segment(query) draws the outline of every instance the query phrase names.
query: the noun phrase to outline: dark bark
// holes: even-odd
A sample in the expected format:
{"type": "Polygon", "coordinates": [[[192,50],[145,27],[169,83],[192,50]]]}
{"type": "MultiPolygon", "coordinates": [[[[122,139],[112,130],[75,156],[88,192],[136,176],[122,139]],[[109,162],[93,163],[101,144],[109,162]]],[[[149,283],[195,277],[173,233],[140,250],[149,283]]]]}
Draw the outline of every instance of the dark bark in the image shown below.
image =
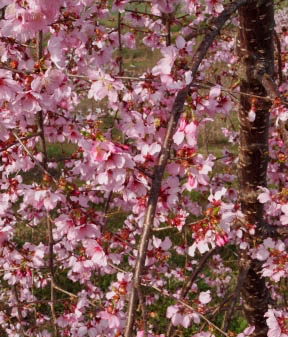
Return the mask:
{"type": "MultiPolygon", "coordinates": [[[[242,211],[245,216],[245,222],[256,225],[256,235],[250,239],[251,245],[254,240],[260,240],[264,238],[263,205],[257,201],[257,191],[259,186],[266,186],[266,178],[268,159],[268,147],[269,113],[271,103],[265,100],[257,100],[243,94],[240,99],[239,117],[240,129],[239,162],[238,170],[239,180],[239,197],[242,211]],[[248,113],[254,105],[256,112],[256,119],[252,122],[248,120],[248,113]]],[[[274,20],[274,7],[273,0],[268,0],[261,3],[257,1],[242,7],[239,11],[240,30],[238,51],[241,63],[239,74],[241,82],[240,86],[241,92],[264,97],[268,95],[259,78],[265,74],[273,78],[274,74],[274,53],[273,42],[274,20]]],[[[268,299],[269,295],[264,280],[260,275],[261,265],[258,261],[249,261],[249,256],[241,252],[242,267],[247,268],[247,275],[242,288],[243,308],[249,324],[255,326],[254,336],[263,337],[267,335],[266,321],[264,315],[268,308],[268,299]]]]}

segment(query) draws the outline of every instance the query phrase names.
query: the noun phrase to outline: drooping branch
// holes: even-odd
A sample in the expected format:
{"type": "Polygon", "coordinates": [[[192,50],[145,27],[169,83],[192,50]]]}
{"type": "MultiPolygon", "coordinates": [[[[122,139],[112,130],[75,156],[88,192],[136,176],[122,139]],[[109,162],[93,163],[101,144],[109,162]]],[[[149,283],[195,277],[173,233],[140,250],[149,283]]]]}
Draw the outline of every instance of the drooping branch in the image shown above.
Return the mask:
{"type": "MultiPolygon", "coordinates": [[[[216,249],[213,249],[211,250],[205,254],[204,254],[199,263],[197,267],[192,274],[189,280],[186,284],[182,289],[179,297],[181,300],[185,299],[197,277],[202,270],[208,260],[216,251],[216,249]]],[[[172,335],[173,331],[173,325],[171,321],[166,332],[167,337],[173,336],[172,335]]]]}
{"type": "Polygon", "coordinates": [[[32,153],[26,146],[18,135],[14,132],[12,132],[13,136],[16,138],[19,143],[23,148],[27,154],[28,154],[31,159],[40,170],[45,174],[50,177],[52,181],[56,184],[57,184],[57,180],[51,175],[43,165],[42,163],[38,161],[32,153]]]}
{"type": "Polygon", "coordinates": [[[283,81],[282,64],[282,58],[281,54],[282,54],[281,48],[281,44],[280,40],[276,31],[274,29],[274,38],[276,43],[277,49],[277,63],[278,71],[279,85],[281,85],[283,81]]]}
{"type": "Polygon", "coordinates": [[[16,285],[13,285],[12,290],[13,293],[16,301],[17,303],[17,310],[20,326],[20,330],[23,337],[27,337],[27,335],[24,328],[24,323],[23,325],[24,319],[22,313],[22,309],[20,305],[21,303],[19,299],[17,287],[16,285]]]}
{"type": "Polygon", "coordinates": [[[140,287],[137,288],[138,294],[139,302],[142,314],[142,318],[143,324],[144,333],[143,337],[148,337],[148,332],[147,319],[147,315],[145,301],[140,287]]]}
{"type": "MultiPolygon", "coordinates": [[[[159,288],[155,286],[151,286],[151,288],[155,290],[164,296],[175,300],[178,303],[182,305],[193,312],[196,312],[199,317],[205,321],[208,325],[212,327],[216,330],[222,335],[226,337],[229,337],[229,334],[224,331],[206,317],[206,316],[199,312],[195,311],[195,309],[183,300],[179,299],[172,294],[166,291],[164,292],[159,288]]],[[[143,286],[149,287],[149,285],[142,284],[145,285],[143,286]]]]}
{"type": "MultiPolygon", "coordinates": [[[[16,139],[14,142],[12,138],[12,141],[11,138],[7,141],[2,143],[6,144],[4,143],[8,144],[6,145],[0,149],[0,153],[5,151],[17,144],[19,143],[16,139]]],[[[39,136],[39,133],[33,133],[35,134],[31,134],[27,136],[21,137],[18,138],[22,141],[25,141],[32,138],[39,136]]]]}
{"type": "Polygon", "coordinates": [[[52,318],[54,333],[55,337],[59,336],[58,335],[58,331],[56,325],[56,316],[54,304],[56,299],[55,300],[54,283],[54,244],[53,235],[52,224],[49,218],[49,215],[47,211],[46,221],[48,229],[49,245],[49,266],[51,282],[50,289],[50,306],[52,318]]]}
{"type": "MultiPolygon", "coordinates": [[[[269,76],[269,74],[261,72],[257,72],[256,77],[265,89],[268,95],[274,100],[279,99],[280,104],[284,105],[284,106],[288,107],[288,102],[285,101],[282,96],[275,82],[271,76],[269,76]]],[[[285,122],[281,120],[280,119],[279,124],[280,134],[283,141],[287,149],[288,149],[288,132],[286,129],[285,122]]]]}
{"type": "Polygon", "coordinates": [[[232,300],[228,310],[227,310],[224,322],[223,329],[226,333],[228,331],[229,325],[230,322],[234,311],[235,306],[239,297],[240,293],[242,287],[248,271],[250,266],[250,261],[247,261],[246,266],[244,261],[242,264],[242,267],[239,272],[238,278],[236,286],[232,295],[232,300]]]}
{"type": "Polygon", "coordinates": [[[169,156],[172,143],[172,138],[179,120],[187,96],[190,88],[197,74],[198,69],[209,48],[225,23],[238,8],[248,3],[253,2],[252,0],[238,0],[228,5],[225,9],[216,19],[210,31],[205,35],[195,53],[191,69],[192,82],[178,92],[172,107],[171,113],[161,151],[154,171],[151,189],[149,195],[144,221],[142,234],[140,240],[133,281],[133,285],[131,290],[127,312],[127,318],[124,336],[127,337],[131,337],[135,320],[136,306],[138,301],[137,294],[137,289],[139,286],[145,263],[146,255],[150,233],[154,221],[159,193],[160,193],[161,183],[169,156]]]}

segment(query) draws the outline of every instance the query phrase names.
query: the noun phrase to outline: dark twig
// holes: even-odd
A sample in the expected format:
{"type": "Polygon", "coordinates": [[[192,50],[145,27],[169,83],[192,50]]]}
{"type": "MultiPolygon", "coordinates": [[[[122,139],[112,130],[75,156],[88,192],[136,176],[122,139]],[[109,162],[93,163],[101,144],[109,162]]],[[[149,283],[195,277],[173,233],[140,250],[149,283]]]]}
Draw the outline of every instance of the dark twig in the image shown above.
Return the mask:
{"type": "Polygon", "coordinates": [[[228,330],[230,321],[234,311],[235,306],[239,297],[240,293],[243,283],[245,280],[249,267],[249,265],[247,265],[239,271],[238,280],[237,279],[237,284],[234,290],[231,303],[225,317],[223,327],[223,329],[226,333],[228,330]]]}
{"type": "Polygon", "coordinates": [[[123,49],[122,45],[121,28],[121,14],[119,11],[118,16],[118,34],[119,54],[118,58],[119,70],[119,75],[123,75],[123,70],[124,72],[123,65],[123,49]]]}
{"type": "MultiPolygon", "coordinates": [[[[288,106],[288,102],[285,101],[282,96],[275,82],[268,74],[260,72],[256,72],[255,76],[265,89],[268,96],[269,95],[272,99],[276,100],[277,98],[280,100],[280,104],[281,104],[287,107],[288,106]]],[[[285,122],[280,120],[279,123],[280,135],[287,149],[288,149],[288,132],[286,129],[285,122]]]]}
{"type": "Polygon", "coordinates": [[[169,293],[166,290],[165,292],[163,291],[159,288],[155,286],[151,286],[143,284],[144,286],[149,287],[150,287],[160,293],[165,297],[168,297],[175,300],[177,303],[181,304],[185,307],[193,312],[196,312],[199,317],[201,318],[209,325],[226,337],[229,337],[228,333],[225,332],[211,321],[205,316],[199,312],[198,312],[191,306],[182,300],[177,298],[173,295],[169,293]]]}
{"type": "Polygon", "coordinates": [[[39,167],[42,172],[48,175],[55,184],[57,184],[58,183],[56,179],[48,172],[42,164],[43,163],[39,162],[31,152],[22,141],[18,136],[16,133],[12,132],[12,133],[14,136],[18,141],[34,163],[35,163],[37,167],[39,167]]]}
{"type": "MultiPolygon", "coordinates": [[[[15,141],[11,143],[0,149],[0,153],[7,150],[11,147],[19,143],[18,141],[15,141]]],[[[34,133],[36,134],[32,134],[28,136],[23,137],[19,137],[19,138],[21,141],[25,141],[31,138],[33,138],[39,136],[39,133],[34,133]]],[[[3,143],[5,143],[4,141],[3,143]]]]}
{"type": "Polygon", "coordinates": [[[12,287],[12,291],[15,297],[16,303],[17,301],[17,311],[20,325],[20,329],[21,333],[24,337],[28,335],[26,334],[25,331],[23,324],[24,319],[23,318],[21,306],[21,303],[19,299],[17,287],[18,286],[14,285],[12,287]]]}
{"type": "Polygon", "coordinates": [[[139,302],[141,310],[143,323],[144,335],[144,337],[148,337],[148,333],[147,318],[147,314],[146,309],[145,300],[141,291],[141,288],[139,287],[137,288],[138,294],[139,302]]]}
{"type": "MultiPolygon", "coordinates": [[[[216,249],[212,249],[204,255],[202,257],[196,269],[195,269],[186,285],[182,288],[180,295],[180,299],[184,299],[187,295],[192,286],[196,279],[199,274],[205,265],[207,261],[216,251],[216,249]]],[[[172,335],[174,328],[173,330],[173,326],[172,322],[170,322],[166,334],[167,337],[169,337],[172,335]]]]}
{"type": "Polygon", "coordinates": [[[276,43],[277,49],[277,57],[278,69],[279,85],[281,85],[283,81],[282,64],[281,54],[282,54],[281,48],[281,44],[280,40],[276,31],[274,29],[274,38],[276,43]]]}

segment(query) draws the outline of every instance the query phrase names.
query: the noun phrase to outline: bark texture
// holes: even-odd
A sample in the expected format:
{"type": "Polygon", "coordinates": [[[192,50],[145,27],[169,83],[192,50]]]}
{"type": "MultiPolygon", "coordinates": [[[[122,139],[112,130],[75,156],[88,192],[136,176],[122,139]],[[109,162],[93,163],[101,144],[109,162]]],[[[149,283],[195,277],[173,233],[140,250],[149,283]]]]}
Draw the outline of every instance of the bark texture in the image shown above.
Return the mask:
{"type": "MultiPolygon", "coordinates": [[[[262,240],[264,231],[263,206],[257,199],[257,191],[259,186],[266,186],[266,178],[268,159],[269,112],[271,104],[264,100],[256,100],[252,97],[242,95],[240,99],[239,117],[240,129],[239,162],[238,170],[239,178],[239,195],[242,211],[248,224],[256,224],[256,235],[250,239],[252,245],[254,240],[262,240]],[[256,116],[254,121],[249,121],[248,114],[251,109],[255,110],[256,116]]],[[[239,72],[241,92],[259,96],[267,96],[266,91],[259,79],[267,74],[273,79],[274,73],[274,53],[273,42],[274,20],[274,7],[273,0],[261,1],[255,0],[254,2],[240,8],[239,13],[240,28],[238,46],[238,53],[240,57],[240,67],[239,72]]],[[[268,300],[269,296],[264,279],[260,277],[261,263],[249,259],[248,255],[241,253],[241,267],[247,270],[247,275],[242,288],[242,294],[244,311],[249,324],[256,326],[254,336],[261,337],[267,336],[267,327],[264,315],[268,308],[268,300]]]]}

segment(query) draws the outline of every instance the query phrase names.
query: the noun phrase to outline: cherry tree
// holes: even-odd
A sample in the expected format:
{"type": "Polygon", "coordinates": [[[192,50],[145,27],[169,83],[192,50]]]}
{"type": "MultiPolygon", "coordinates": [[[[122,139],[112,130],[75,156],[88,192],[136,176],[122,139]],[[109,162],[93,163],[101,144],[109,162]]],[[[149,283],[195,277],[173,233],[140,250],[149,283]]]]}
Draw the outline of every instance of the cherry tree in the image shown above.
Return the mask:
{"type": "Polygon", "coordinates": [[[288,59],[287,10],[285,1],[261,0],[144,0],[50,0],[0,0],[1,15],[0,26],[0,145],[1,159],[0,228],[0,336],[70,337],[165,337],[187,336],[202,337],[229,336],[288,337],[287,277],[288,273],[287,235],[288,207],[287,149],[288,145],[287,74],[288,59]],[[205,152],[200,141],[205,127],[215,128],[221,120],[220,131],[226,145],[215,150],[208,145],[205,152]]]}

